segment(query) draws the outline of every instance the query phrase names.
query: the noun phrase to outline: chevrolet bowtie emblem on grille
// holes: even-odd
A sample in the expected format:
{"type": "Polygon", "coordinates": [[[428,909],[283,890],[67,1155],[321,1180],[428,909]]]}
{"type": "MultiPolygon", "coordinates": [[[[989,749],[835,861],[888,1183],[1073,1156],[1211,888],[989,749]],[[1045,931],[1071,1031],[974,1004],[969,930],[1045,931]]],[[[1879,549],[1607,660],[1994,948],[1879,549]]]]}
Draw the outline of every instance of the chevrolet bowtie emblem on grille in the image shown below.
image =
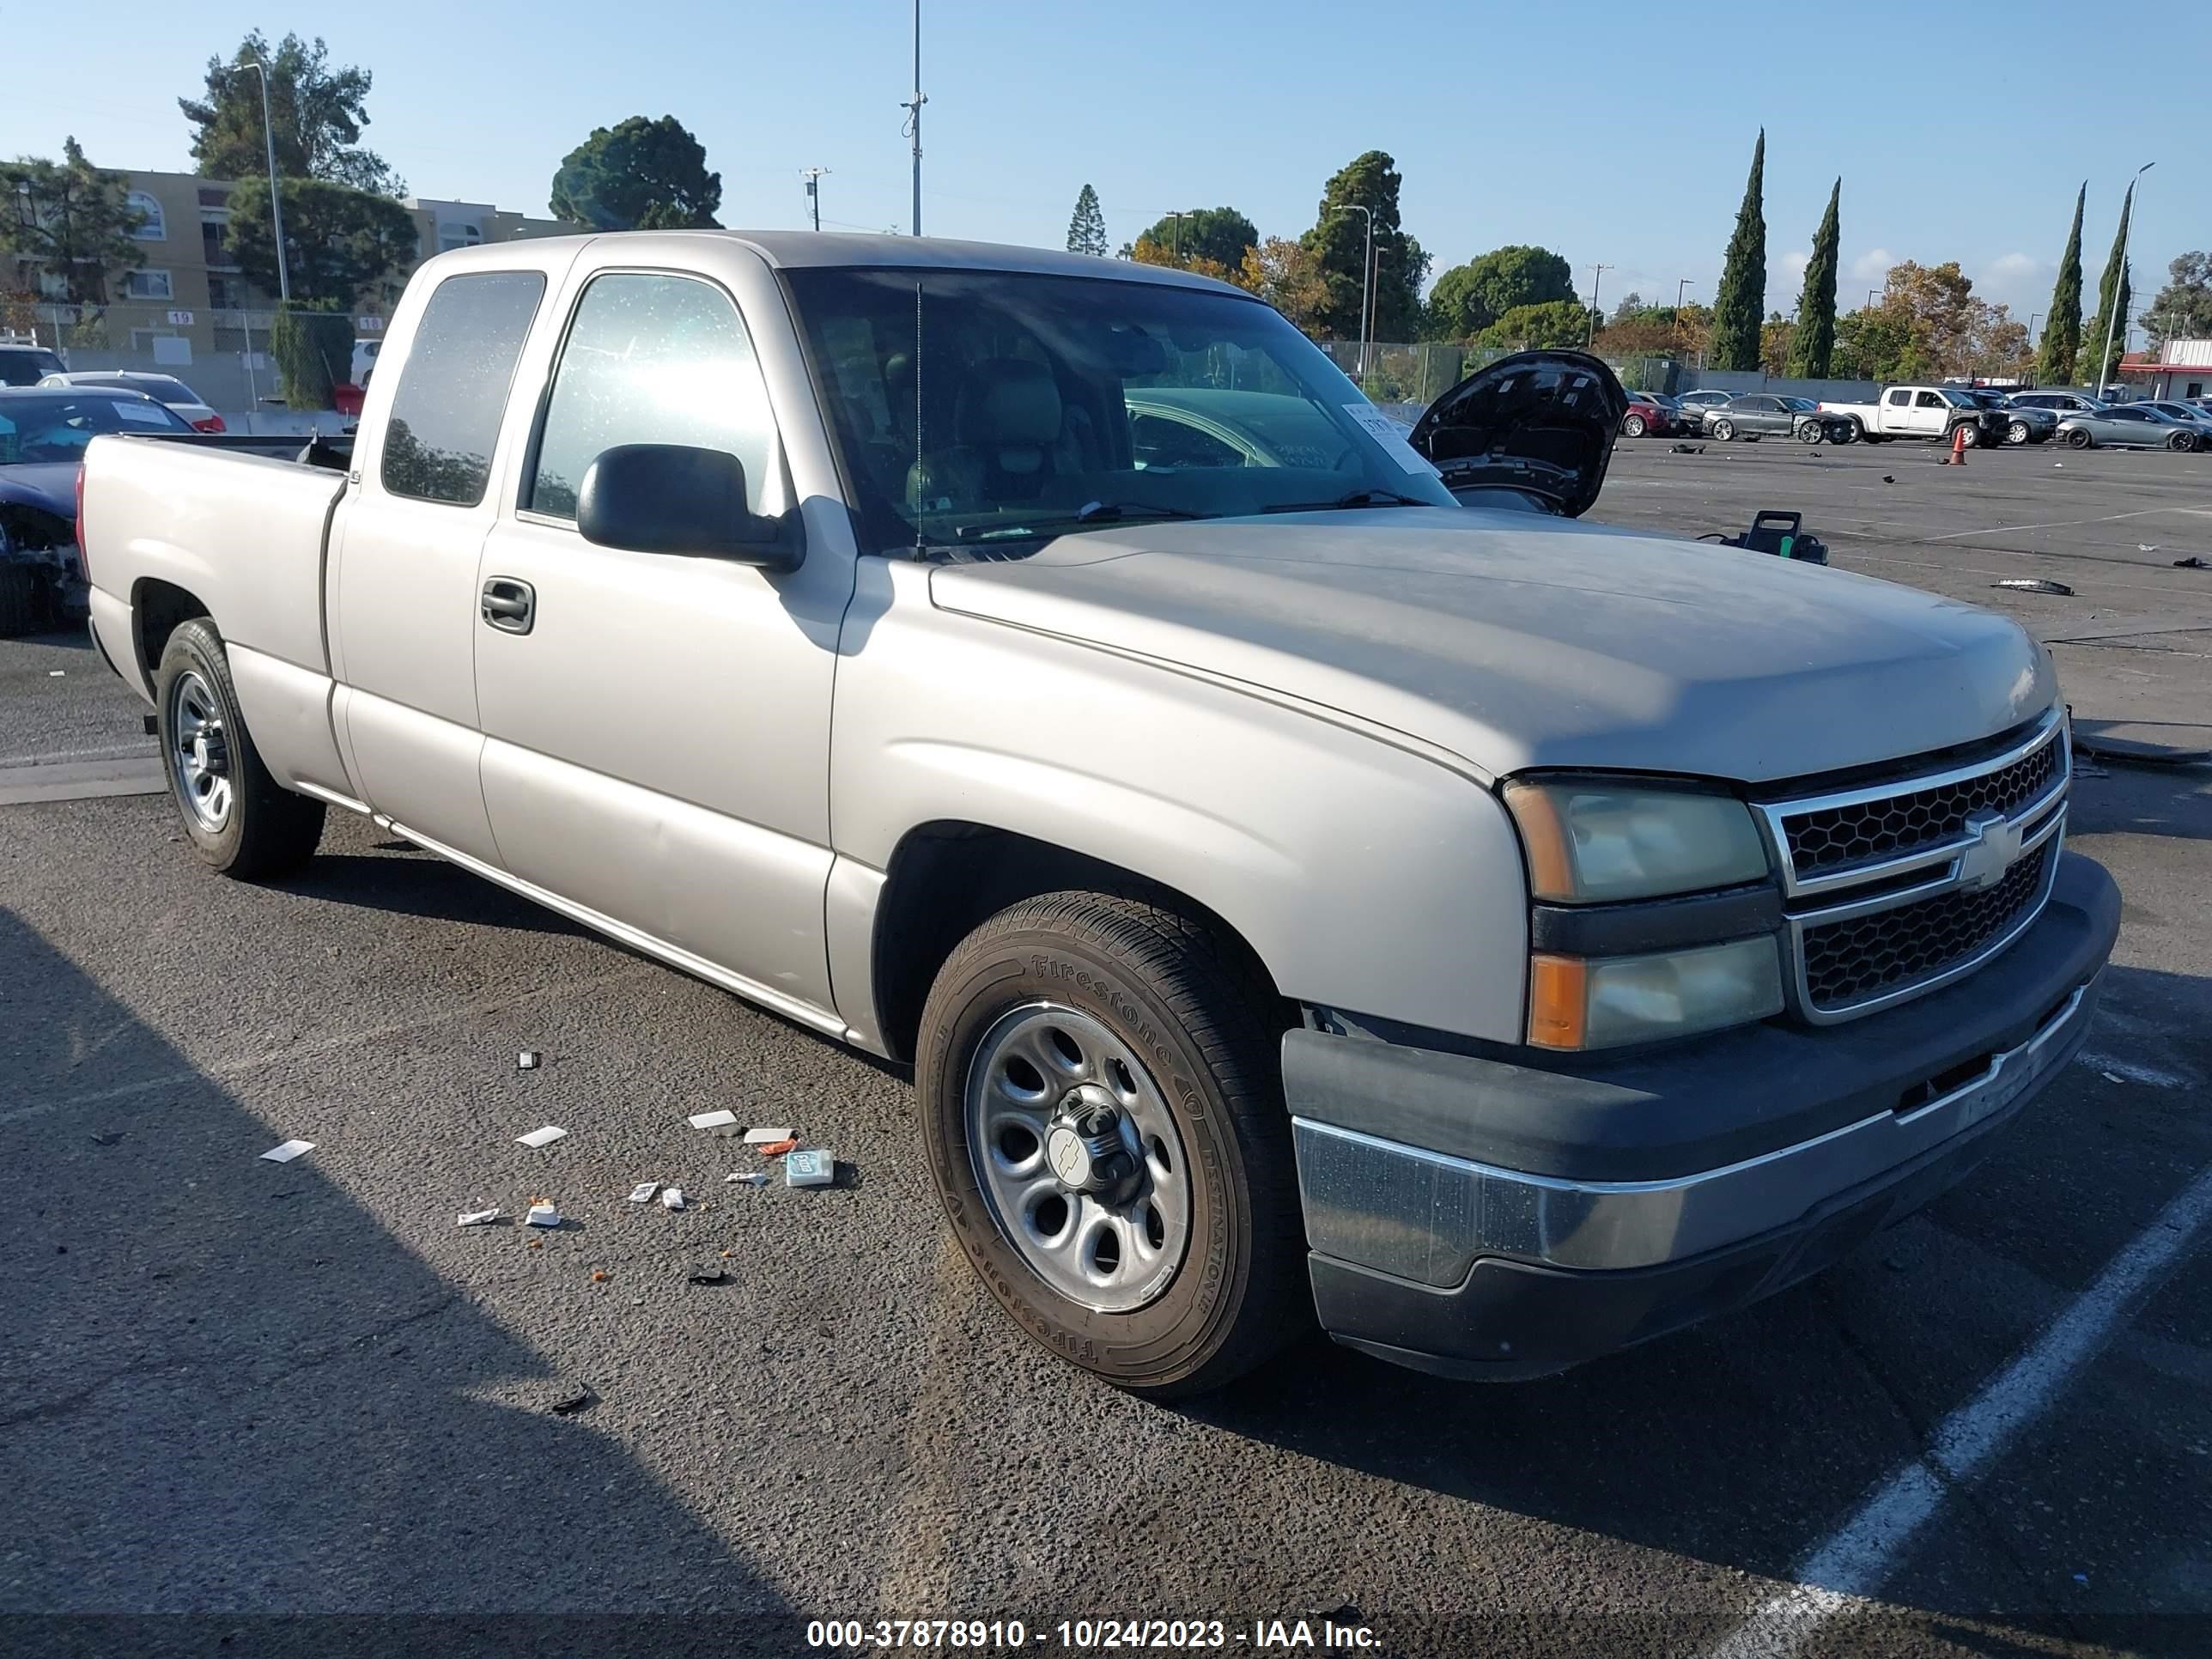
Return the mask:
{"type": "Polygon", "coordinates": [[[1959,856],[1959,884],[1963,890],[1979,891],[1996,885],[2020,855],[2023,839],[2022,828],[1996,811],[1984,810],[1968,815],[1965,829],[1974,837],[1959,856]]]}

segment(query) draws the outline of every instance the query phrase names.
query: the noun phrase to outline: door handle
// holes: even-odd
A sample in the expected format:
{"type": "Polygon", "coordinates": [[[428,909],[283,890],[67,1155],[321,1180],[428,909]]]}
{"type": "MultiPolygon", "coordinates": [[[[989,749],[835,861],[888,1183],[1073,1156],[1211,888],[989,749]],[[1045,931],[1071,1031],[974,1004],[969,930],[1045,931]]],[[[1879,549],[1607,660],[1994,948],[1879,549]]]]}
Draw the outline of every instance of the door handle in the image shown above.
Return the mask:
{"type": "Polygon", "coordinates": [[[480,601],[480,615],[485,623],[496,629],[519,635],[528,635],[533,627],[535,597],[532,584],[513,579],[495,577],[484,583],[480,601]]]}

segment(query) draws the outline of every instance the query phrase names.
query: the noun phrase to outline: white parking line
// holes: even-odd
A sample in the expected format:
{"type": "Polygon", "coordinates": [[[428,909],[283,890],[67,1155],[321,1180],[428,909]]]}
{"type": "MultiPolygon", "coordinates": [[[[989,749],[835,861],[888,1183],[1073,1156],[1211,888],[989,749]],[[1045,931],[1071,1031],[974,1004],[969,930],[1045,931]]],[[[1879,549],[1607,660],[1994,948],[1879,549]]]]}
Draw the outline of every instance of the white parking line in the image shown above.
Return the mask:
{"type": "Polygon", "coordinates": [[[2124,512],[2079,520],[2057,521],[1969,530],[1920,538],[1922,542],[1930,544],[1966,538],[2055,528],[2078,527],[2119,521],[2143,516],[2154,516],[2169,514],[2202,513],[2208,509],[2173,506],[2124,512]]]}
{"type": "Polygon", "coordinates": [[[2131,1081],[2160,1088],[2179,1089],[2191,1086],[2188,1079],[2133,1061],[2084,1050],[2076,1052],[2076,1064],[2131,1081]]]}
{"type": "Polygon", "coordinates": [[[2185,1252],[2212,1212],[2212,1169],[2207,1169],[2106,1267],[2094,1284],[1974,1399],[1943,1420],[1924,1455],[1903,1468],[1875,1492],[1850,1519],[1799,1564],[1796,1584],[1765,1602],[1714,1650],[1711,1659],[1784,1659],[1800,1651],[1824,1625],[1854,1601],[1875,1596],[1919,1530],[1939,1510],[1950,1486],[1976,1479],[2018,1433],[2050,1406],[2075,1372],[2100,1349],[2144,1291],[2185,1252]]]}

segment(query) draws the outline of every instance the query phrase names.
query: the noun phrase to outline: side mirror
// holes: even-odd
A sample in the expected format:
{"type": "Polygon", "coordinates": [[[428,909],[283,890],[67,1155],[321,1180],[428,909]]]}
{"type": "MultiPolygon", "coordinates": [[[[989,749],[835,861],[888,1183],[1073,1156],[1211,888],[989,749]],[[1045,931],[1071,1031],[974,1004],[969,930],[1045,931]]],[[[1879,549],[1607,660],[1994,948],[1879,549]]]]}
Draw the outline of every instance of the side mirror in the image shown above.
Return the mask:
{"type": "Polygon", "coordinates": [[[717,557],[769,568],[796,568],[803,555],[775,520],[753,514],[747,508],[744,470],[737,458],[723,451],[672,445],[622,445],[600,453],[586,471],[579,491],[576,518],[580,533],[592,544],[633,551],[717,557]]]}

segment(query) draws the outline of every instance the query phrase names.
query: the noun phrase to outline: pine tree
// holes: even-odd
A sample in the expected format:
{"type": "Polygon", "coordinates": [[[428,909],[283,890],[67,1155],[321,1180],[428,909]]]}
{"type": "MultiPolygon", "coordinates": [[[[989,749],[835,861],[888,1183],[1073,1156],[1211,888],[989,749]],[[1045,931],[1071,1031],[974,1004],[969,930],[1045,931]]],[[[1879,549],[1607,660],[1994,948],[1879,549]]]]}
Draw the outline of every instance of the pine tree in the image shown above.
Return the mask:
{"type": "Polygon", "coordinates": [[[1760,363],[1761,329],[1765,318],[1766,279],[1765,232],[1763,213],[1764,128],[1759,131],[1743,200],[1728,248],[1715,303],[1708,360],[1709,367],[1722,370],[1757,370],[1760,363]]]}
{"type": "Polygon", "coordinates": [[[1787,367],[1791,378],[1825,379],[1831,375],[1836,327],[1836,300],[1838,258],[1840,178],[1832,187],[1831,199],[1818,228],[1806,269],[1787,367]]]}
{"type": "Polygon", "coordinates": [[[2040,384],[2056,386],[2071,383],[2081,336],[2081,235],[2086,198],[2086,180],[2077,194],[2077,204],[2057,276],[2036,367],[2036,378],[2040,384]]]}
{"type": "Polygon", "coordinates": [[[2131,286],[2124,252],[2128,238],[2134,186],[2131,183],[2124,198],[2122,213],[2100,283],[2099,310],[2082,333],[2081,344],[2091,354],[2086,361],[2093,372],[2084,381],[2094,395],[2101,396],[2113,367],[2124,354],[2128,313],[2131,301],[2131,286]],[[2106,355],[2107,326],[2111,329],[2110,355],[2106,355]]]}
{"type": "Polygon", "coordinates": [[[1092,185],[1087,182],[1082,186],[1077,199],[1067,234],[1066,251],[1103,258],[1107,252],[1107,234],[1098,197],[1092,185]]]}

